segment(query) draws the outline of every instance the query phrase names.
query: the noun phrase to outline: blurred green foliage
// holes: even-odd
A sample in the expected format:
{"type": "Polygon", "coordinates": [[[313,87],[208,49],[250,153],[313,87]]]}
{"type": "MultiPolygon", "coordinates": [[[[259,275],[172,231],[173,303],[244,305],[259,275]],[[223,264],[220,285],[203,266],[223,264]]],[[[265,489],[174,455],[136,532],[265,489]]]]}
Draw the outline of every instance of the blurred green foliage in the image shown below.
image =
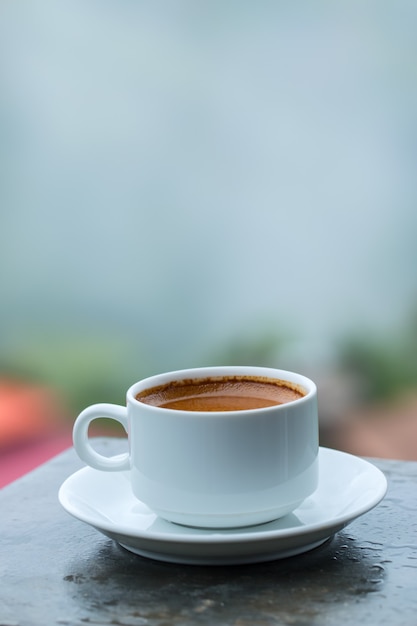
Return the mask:
{"type": "MultiPolygon", "coordinates": [[[[39,338],[14,347],[12,354],[3,353],[0,365],[0,375],[49,386],[61,397],[66,413],[74,418],[86,406],[99,402],[124,404],[126,389],[137,380],[165,369],[163,362],[156,367],[144,350],[133,348],[131,342],[124,338],[107,336],[106,337],[88,335],[39,338]]],[[[417,313],[407,326],[395,335],[391,333],[383,336],[361,333],[344,338],[336,347],[338,372],[353,376],[361,381],[362,400],[369,403],[393,397],[403,391],[417,388],[417,313]]],[[[249,365],[287,368],[284,355],[290,353],[294,335],[275,321],[268,321],[241,329],[216,345],[204,361],[209,365],[249,365]]]]}
{"type": "Polygon", "coordinates": [[[128,344],[123,341],[107,337],[53,337],[49,336],[47,340],[35,339],[31,342],[15,348],[12,355],[3,354],[0,369],[1,376],[15,378],[23,382],[27,381],[49,386],[57,392],[62,400],[63,404],[74,417],[86,406],[99,402],[107,402],[121,404],[125,404],[125,394],[128,387],[139,378],[147,374],[146,367],[147,361],[143,354],[134,359],[128,344]]]}
{"type": "Polygon", "coordinates": [[[269,367],[278,367],[277,361],[281,352],[291,342],[291,335],[283,329],[278,330],[277,322],[269,322],[257,323],[255,331],[253,325],[249,328],[243,329],[232,336],[225,342],[220,343],[213,352],[210,358],[210,363],[218,365],[247,365],[269,367]]]}
{"type": "Polygon", "coordinates": [[[415,314],[409,323],[395,335],[391,334],[386,336],[358,335],[344,340],[339,347],[339,359],[343,370],[347,371],[361,379],[364,399],[369,402],[391,398],[404,391],[417,388],[417,314],[415,314]]]}

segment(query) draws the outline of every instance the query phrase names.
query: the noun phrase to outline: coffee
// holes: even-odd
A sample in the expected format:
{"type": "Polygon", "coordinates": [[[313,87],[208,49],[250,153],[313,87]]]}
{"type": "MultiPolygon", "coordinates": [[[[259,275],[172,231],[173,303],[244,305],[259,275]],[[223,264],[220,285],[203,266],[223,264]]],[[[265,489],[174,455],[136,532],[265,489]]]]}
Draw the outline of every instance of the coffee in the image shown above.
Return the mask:
{"type": "Polygon", "coordinates": [[[269,522],[289,514],[314,492],[318,484],[318,426],[317,391],[314,382],[299,374],[278,369],[246,366],[219,366],[170,372],[146,378],[133,384],[126,392],[126,406],[104,403],[89,406],[77,416],[73,431],[74,447],[82,460],[97,471],[123,471],[132,488],[134,496],[160,518],[183,525],[202,528],[236,528],[269,522]],[[120,423],[128,434],[129,449],[125,454],[109,457],[98,453],[89,437],[89,424],[104,416],[120,423]]]}
{"type": "Polygon", "coordinates": [[[262,408],[287,403],[301,398],[307,393],[301,386],[282,380],[272,378],[252,376],[220,376],[213,377],[178,380],[144,390],[140,392],[135,396],[138,401],[146,404],[164,408],[189,411],[212,412],[237,411],[262,408]]]}

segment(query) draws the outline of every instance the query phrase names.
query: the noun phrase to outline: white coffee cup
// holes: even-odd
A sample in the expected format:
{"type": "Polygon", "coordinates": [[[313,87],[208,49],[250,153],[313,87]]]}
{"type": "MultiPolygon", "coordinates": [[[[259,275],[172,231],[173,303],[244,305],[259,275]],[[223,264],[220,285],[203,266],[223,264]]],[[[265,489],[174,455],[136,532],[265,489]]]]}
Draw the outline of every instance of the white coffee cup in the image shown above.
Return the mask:
{"type": "Polygon", "coordinates": [[[209,528],[233,528],[262,523],[284,516],[298,507],[302,501],[315,491],[318,481],[318,417],[316,384],[300,374],[270,368],[230,366],[190,369],[153,376],[136,383],[127,390],[127,407],[110,404],[96,404],[85,409],[75,421],[73,433],[74,447],[82,460],[95,469],[106,471],[128,470],[134,495],[162,518],[185,525],[209,528]],[[146,404],[135,397],[139,392],[174,381],[235,376],[265,377],[279,380],[303,390],[304,396],[286,403],[262,408],[216,412],[172,409],[146,404]],[[95,418],[112,418],[122,424],[128,434],[130,452],[118,457],[108,458],[94,451],[88,436],[89,425],[95,418]]]}

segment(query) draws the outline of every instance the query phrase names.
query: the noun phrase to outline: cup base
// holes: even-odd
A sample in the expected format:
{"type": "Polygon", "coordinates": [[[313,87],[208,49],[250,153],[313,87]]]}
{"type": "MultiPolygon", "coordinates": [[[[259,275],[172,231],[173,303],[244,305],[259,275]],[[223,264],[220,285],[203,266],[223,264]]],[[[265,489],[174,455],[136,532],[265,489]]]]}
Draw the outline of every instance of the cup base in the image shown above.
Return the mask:
{"type": "Polygon", "coordinates": [[[241,528],[263,524],[284,517],[299,507],[305,498],[277,508],[256,512],[227,514],[187,514],[176,512],[152,509],[158,516],[166,520],[182,526],[197,528],[219,530],[241,528]]]}

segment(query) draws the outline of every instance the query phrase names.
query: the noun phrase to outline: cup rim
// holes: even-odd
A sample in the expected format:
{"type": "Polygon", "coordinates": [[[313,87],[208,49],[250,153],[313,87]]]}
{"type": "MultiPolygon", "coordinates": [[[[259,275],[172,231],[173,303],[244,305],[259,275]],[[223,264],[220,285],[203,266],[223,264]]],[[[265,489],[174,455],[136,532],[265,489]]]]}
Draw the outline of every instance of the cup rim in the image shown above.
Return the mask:
{"type": "Polygon", "coordinates": [[[269,367],[259,366],[245,366],[224,365],[220,366],[207,366],[177,370],[152,375],[138,381],[131,385],[126,394],[127,402],[135,406],[146,406],[148,410],[166,414],[169,411],[180,413],[206,415],[214,416],[218,415],[251,414],[261,411],[268,412],[301,404],[308,401],[317,394],[317,386],[311,379],[301,374],[292,371],[269,367]],[[276,379],[299,385],[306,391],[305,395],[299,398],[283,404],[251,409],[244,409],[233,411],[215,411],[211,412],[199,411],[180,411],[176,409],[169,409],[143,403],[136,399],[136,394],[142,390],[182,379],[195,379],[208,377],[229,376],[257,376],[276,379]]]}

